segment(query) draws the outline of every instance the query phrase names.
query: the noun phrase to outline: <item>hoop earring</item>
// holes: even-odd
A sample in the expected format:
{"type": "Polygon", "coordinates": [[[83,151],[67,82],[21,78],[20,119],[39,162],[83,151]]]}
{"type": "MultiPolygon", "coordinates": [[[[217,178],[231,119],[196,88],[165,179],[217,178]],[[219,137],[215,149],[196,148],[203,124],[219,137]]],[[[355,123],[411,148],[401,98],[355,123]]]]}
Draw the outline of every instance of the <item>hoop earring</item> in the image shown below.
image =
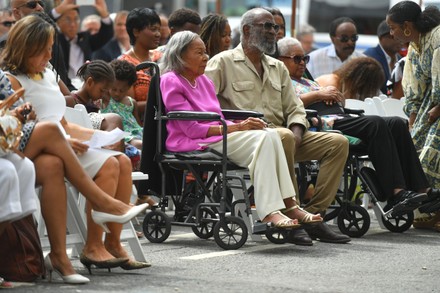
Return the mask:
{"type": "Polygon", "coordinates": [[[404,31],[404,35],[407,37],[409,37],[411,35],[411,31],[409,29],[405,29],[404,31]]]}

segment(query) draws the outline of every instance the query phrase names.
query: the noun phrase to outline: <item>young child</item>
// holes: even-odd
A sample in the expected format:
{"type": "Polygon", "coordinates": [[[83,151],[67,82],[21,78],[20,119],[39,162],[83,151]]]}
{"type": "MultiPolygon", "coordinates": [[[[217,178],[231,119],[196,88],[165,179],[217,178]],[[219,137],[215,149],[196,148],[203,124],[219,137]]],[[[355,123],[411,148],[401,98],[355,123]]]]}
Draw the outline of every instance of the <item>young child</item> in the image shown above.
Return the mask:
{"type": "Polygon", "coordinates": [[[126,141],[140,150],[142,147],[142,139],[143,131],[138,114],[137,105],[135,100],[127,95],[128,91],[135,82],[136,82],[137,78],[135,66],[124,60],[113,60],[110,64],[113,69],[115,76],[115,80],[110,88],[110,99],[102,98],[101,111],[103,113],[115,113],[121,116],[124,129],[124,131],[128,132],[132,135],[126,138],[126,141]]]}

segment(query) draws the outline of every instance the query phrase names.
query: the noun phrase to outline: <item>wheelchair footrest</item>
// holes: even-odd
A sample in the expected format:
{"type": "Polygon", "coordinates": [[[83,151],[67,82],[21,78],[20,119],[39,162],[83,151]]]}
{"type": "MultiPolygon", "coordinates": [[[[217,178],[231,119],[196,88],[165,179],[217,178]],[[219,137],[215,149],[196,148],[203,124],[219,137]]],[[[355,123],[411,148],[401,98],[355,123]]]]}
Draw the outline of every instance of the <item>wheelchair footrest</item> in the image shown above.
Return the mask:
{"type": "Polygon", "coordinates": [[[437,198],[437,199],[424,203],[419,207],[419,211],[422,213],[432,213],[437,211],[440,210],[440,198],[437,198]]]}
{"type": "Polygon", "coordinates": [[[256,221],[255,223],[254,221],[253,229],[252,233],[255,234],[265,234],[266,231],[268,227],[268,224],[260,221],[256,221]]]}

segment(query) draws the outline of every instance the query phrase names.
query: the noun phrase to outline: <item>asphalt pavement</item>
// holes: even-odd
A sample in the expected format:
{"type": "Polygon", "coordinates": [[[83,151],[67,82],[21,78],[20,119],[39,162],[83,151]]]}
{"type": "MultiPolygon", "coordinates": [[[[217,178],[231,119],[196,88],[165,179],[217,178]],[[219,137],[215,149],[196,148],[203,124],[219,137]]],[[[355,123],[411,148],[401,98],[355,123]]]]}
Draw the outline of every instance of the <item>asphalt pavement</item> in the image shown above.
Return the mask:
{"type": "MultiPolygon", "coordinates": [[[[373,217],[370,229],[362,238],[354,238],[350,244],[331,244],[315,241],[313,246],[305,247],[288,244],[276,245],[265,239],[256,243],[249,239],[243,247],[237,250],[226,251],[218,247],[213,239],[201,240],[187,227],[173,226],[170,237],[164,242],[159,244],[150,243],[144,237],[141,241],[144,252],[148,260],[154,265],[150,268],[136,271],[125,271],[120,268],[113,269],[110,273],[103,269],[94,269],[91,276],[77,259],[72,259],[72,263],[79,273],[91,278],[90,284],[73,286],[64,284],[58,276],[53,283],[43,280],[28,284],[15,283],[16,287],[9,292],[141,292],[145,293],[208,292],[212,293],[221,292],[293,292],[297,293],[308,292],[354,292],[358,293],[369,292],[440,292],[440,233],[433,231],[419,230],[412,228],[403,233],[393,233],[379,227],[378,223],[373,217]]],[[[337,231],[337,226],[330,223],[331,227],[337,231]]]]}

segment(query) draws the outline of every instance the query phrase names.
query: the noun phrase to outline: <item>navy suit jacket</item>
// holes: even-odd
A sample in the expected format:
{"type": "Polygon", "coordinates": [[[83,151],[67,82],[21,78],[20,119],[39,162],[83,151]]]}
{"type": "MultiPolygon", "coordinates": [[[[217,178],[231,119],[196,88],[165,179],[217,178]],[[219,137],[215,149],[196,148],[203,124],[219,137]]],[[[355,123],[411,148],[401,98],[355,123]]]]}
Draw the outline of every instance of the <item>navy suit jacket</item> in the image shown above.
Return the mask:
{"type": "MultiPolygon", "coordinates": [[[[391,73],[389,69],[389,65],[386,58],[385,54],[379,44],[375,47],[373,47],[366,50],[363,53],[367,56],[371,57],[375,59],[381,64],[385,74],[385,79],[386,79],[385,83],[381,86],[381,91],[386,94],[387,92],[386,81],[390,80],[391,73]]],[[[402,57],[399,55],[396,61],[400,59],[402,57]]]]}
{"type": "Polygon", "coordinates": [[[93,53],[92,55],[92,59],[95,60],[99,59],[108,62],[110,62],[118,57],[122,54],[120,47],[117,40],[113,39],[108,42],[101,48],[93,53]]]}

